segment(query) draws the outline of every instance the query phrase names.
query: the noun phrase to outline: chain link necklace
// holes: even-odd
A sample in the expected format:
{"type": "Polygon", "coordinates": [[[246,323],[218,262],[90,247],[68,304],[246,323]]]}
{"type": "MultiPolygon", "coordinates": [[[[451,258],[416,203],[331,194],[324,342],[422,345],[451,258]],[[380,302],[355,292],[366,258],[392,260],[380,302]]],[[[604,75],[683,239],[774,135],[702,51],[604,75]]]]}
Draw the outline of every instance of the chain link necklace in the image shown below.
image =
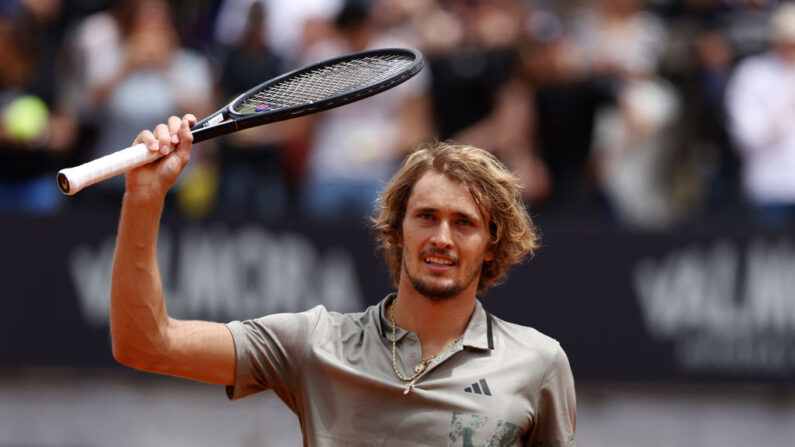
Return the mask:
{"type": "Polygon", "coordinates": [[[403,381],[408,382],[403,393],[404,394],[408,394],[414,386],[418,377],[437,356],[461,340],[463,334],[462,334],[435,354],[423,360],[414,367],[415,373],[408,377],[402,375],[397,367],[396,356],[396,323],[394,317],[394,310],[397,303],[393,303],[389,313],[389,318],[392,325],[392,363],[393,369],[398,378],[403,381]]]}

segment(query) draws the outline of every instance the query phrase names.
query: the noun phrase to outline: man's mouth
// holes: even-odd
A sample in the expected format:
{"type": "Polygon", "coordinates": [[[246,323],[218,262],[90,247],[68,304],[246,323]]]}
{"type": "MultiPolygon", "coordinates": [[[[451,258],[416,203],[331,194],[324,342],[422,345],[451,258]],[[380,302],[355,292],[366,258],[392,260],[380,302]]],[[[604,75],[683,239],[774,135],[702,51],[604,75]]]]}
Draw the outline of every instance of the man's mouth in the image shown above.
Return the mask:
{"type": "Polygon", "coordinates": [[[455,264],[455,261],[449,258],[443,257],[436,255],[428,255],[423,258],[425,263],[434,266],[451,266],[455,264]]]}

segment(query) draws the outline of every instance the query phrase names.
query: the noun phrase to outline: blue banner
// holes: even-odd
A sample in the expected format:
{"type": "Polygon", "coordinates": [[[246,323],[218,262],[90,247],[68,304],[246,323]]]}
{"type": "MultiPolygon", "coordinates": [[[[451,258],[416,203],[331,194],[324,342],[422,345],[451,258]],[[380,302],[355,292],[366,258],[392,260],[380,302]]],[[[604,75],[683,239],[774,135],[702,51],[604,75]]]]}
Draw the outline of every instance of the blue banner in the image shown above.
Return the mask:
{"type": "MultiPolygon", "coordinates": [[[[535,327],[560,341],[568,354],[577,380],[620,382],[683,382],[792,384],[795,373],[795,233],[764,233],[744,228],[712,226],[665,233],[631,233],[611,227],[562,225],[541,222],[544,244],[533,259],[512,269],[508,282],[489,291],[482,300],[487,309],[503,319],[535,327]]],[[[282,222],[277,224],[213,219],[196,222],[165,216],[157,247],[167,306],[172,317],[221,321],[251,318],[270,313],[301,311],[319,304],[338,312],[356,311],[381,299],[393,287],[364,222],[338,225],[282,222]]],[[[0,256],[3,310],[0,315],[0,366],[45,366],[114,367],[109,343],[108,322],[110,279],[118,213],[100,214],[67,213],[47,218],[7,215],[0,219],[5,244],[0,256]]]]}

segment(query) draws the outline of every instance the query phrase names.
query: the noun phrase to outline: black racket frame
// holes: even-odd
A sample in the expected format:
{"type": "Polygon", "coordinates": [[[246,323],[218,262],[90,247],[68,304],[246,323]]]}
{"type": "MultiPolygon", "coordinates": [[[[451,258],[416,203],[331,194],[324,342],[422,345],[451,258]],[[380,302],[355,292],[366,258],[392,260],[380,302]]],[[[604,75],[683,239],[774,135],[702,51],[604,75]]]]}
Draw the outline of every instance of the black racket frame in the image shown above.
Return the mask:
{"type": "Polygon", "coordinates": [[[416,75],[424,67],[423,57],[419,51],[407,48],[385,48],[354,53],[324,61],[320,63],[300,68],[276,77],[254,87],[239,96],[233,101],[216,112],[196,123],[191,129],[195,143],[241,130],[269,123],[315,113],[337,107],[371,96],[400,84],[416,75]],[[412,57],[413,62],[396,74],[382,81],[310,103],[304,103],[279,109],[248,114],[241,114],[234,112],[234,108],[251,96],[286,79],[328,66],[351,60],[380,55],[402,55],[412,57]]]}

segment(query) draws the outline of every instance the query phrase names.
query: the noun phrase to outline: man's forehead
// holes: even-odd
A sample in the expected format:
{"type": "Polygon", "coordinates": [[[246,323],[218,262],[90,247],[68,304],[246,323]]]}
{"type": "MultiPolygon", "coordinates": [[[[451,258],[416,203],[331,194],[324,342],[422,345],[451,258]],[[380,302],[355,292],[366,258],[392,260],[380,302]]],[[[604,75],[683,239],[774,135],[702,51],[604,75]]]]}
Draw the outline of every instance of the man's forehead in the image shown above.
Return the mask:
{"type": "Polygon", "coordinates": [[[439,210],[444,209],[460,214],[483,219],[486,214],[473,195],[472,191],[466,183],[460,180],[452,178],[446,174],[431,170],[423,174],[416,182],[408,199],[407,209],[439,210]]]}

